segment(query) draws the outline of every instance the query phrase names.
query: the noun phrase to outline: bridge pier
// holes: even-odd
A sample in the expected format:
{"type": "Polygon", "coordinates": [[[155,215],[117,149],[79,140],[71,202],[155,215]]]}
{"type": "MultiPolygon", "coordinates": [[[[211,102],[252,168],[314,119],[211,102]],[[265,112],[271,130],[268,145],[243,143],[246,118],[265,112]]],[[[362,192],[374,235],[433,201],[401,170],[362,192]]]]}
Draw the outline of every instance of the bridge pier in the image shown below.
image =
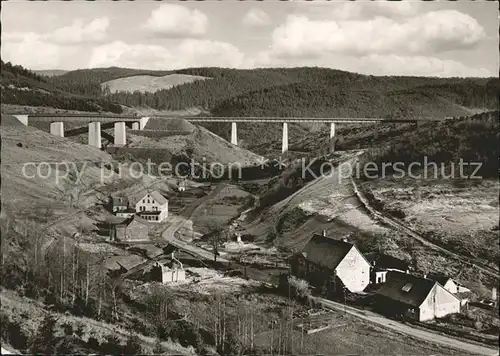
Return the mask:
{"type": "Polygon", "coordinates": [[[88,138],[88,144],[99,149],[102,148],[101,133],[101,122],[98,121],[89,123],[88,138]]]}
{"type": "Polygon", "coordinates": [[[52,122],[50,125],[50,133],[53,135],[61,137],[64,137],[64,124],[61,120],[60,122],[52,122]]]}
{"type": "Polygon", "coordinates": [[[125,146],[126,142],[126,126],[125,122],[116,122],[114,125],[114,145],[117,146],[125,146]]]}
{"type": "Polygon", "coordinates": [[[329,149],[330,153],[334,153],[335,151],[335,124],[333,121],[330,125],[330,134],[329,145],[329,149]]]}
{"type": "Polygon", "coordinates": [[[140,122],[133,122],[132,125],[132,130],[140,130],[140,122]]]}
{"type": "Polygon", "coordinates": [[[288,124],[287,122],[283,122],[283,127],[282,146],[282,153],[284,153],[288,151],[288,124]]]}
{"type": "Polygon", "coordinates": [[[231,131],[231,144],[236,145],[238,145],[237,132],[237,126],[236,122],[232,122],[231,131]]]}
{"type": "Polygon", "coordinates": [[[139,121],[139,128],[140,130],[144,130],[146,125],[150,118],[151,117],[141,117],[139,121]]]}
{"type": "Polygon", "coordinates": [[[17,119],[26,126],[28,126],[28,115],[12,115],[17,119]]]}

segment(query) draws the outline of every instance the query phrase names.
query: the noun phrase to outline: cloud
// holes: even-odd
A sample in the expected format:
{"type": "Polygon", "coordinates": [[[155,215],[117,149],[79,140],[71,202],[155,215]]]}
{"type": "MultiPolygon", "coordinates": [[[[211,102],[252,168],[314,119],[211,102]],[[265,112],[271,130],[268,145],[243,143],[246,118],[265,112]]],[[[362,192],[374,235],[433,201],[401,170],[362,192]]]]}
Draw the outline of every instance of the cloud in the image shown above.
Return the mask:
{"type": "Polygon", "coordinates": [[[244,26],[256,28],[260,27],[264,27],[270,24],[271,20],[268,14],[262,10],[258,8],[255,8],[248,11],[243,18],[242,22],[244,26]]]}
{"type": "Polygon", "coordinates": [[[444,11],[429,12],[412,18],[405,22],[400,23],[388,18],[380,17],[364,21],[357,21],[311,20],[305,16],[289,15],[284,23],[273,31],[272,38],[272,46],[277,55],[292,57],[308,57],[320,55],[325,52],[331,52],[361,55],[398,53],[403,54],[425,54],[473,47],[486,37],[485,31],[477,21],[470,16],[454,10],[442,10],[444,11]]]}
{"type": "Polygon", "coordinates": [[[82,20],[76,20],[69,26],[60,28],[47,35],[43,36],[46,41],[64,44],[80,44],[84,42],[97,42],[105,40],[110,23],[108,17],[101,17],[93,20],[86,25],[82,20]]]}
{"type": "Polygon", "coordinates": [[[146,29],[154,33],[163,37],[183,38],[192,37],[198,37],[204,35],[208,29],[208,17],[202,12],[196,9],[191,10],[184,6],[175,4],[163,4],[155,10],[153,10],[145,25],[146,29]]]}
{"type": "Polygon", "coordinates": [[[339,5],[335,4],[331,12],[327,12],[335,19],[340,20],[360,20],[378,17],[384,17],[394,19],[401,19],[413,16],[417,14],[420,8],[420,4],[418,2],[404,1],[372,1],[370,2],[346,2],[339,5]]]}
{"type": "Polygon", "coordinates": [[[21,64],[26,67],[40,69],[50,69],[59,68],[61,63],[61,50],[60,46],[42,41],[39,36],[33,33],[25,33],[23,37],[19,39],[19,33],[4,34],[2,40],[1,52],[2,60],[16,64],[21,64]]]}
{"type": "Polygon", "coordinates": [[[183,40],[176,40],[170,46],[139,44],[128,44],[122,41],[117,41],[99,46],[93,49],[90,59],[89,67],[102,67],[113,66],[130,67],[142,69],[177,69],[189,67],[206,66],[235,67],[242,67],[244,60],[244,54],[237,48],[231,44],[217,41],[194,39],[187,39],[183,40]]]}
{"type": "Polygon", "coordinates": [[[56,29],[56,30],[45,33],[27,32],[9,32],[2,34],[2,39],[11,42],[23,42],[27,38],[33,41],[64,45],[79,45],[85,43],[93,43],[102,41],[106,39],[108,27],[110,23],[108,17],[101,17],[93,20],[86,24],[82,19],[77,19],[73,21],[72,25],[56,29]]]}
{"type": "Polygon", "coordinates": [[[358,67],[360,72],[378,75],[398,75],[421,76],[454,77],[488,77],[494,75],[484,68],[470,67],[458,61],[433,57],[418,56],[410,57],[394,55],[371,55],[358,60],[358,67]]]}
{"type": "Polygon", "coordinates": [[[396,75],[419,76],[454,77],[490,77],[498,75],[484,68],[468,66],[458,61],[449,59],[445,59],[429,56],[404,56],[392,54],[382,55],[376,54],[365,56],[350,56],[334,54],[328,54],[314,59],[294,57],[295,58],[285,58],[276,56],[270,51],[263,51],[255,56],[252,65],[258,67],[293,67],[308,66],[331,67],[341,70],[371,75],[396,75]]]}

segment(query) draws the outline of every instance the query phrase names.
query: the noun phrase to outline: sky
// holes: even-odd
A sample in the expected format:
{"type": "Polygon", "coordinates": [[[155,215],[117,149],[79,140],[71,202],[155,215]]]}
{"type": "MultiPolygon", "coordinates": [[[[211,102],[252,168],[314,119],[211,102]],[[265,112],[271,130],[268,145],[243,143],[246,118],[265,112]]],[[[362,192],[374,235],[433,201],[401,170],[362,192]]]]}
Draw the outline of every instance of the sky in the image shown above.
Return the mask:
{"type": "Polygon", "coordinates": [[[1,51],[2,60],[37,70],[48,69],[73,69],[118,66],[133,68],[163,70],[210,66],[242,68],[315,66],[332,68],[373,75],[397,75],[481,77],[498,76],[499,64],[499,19],[497,1],[404,1],[398,2],[376,1],[275,1],[162,1],[96,1],[92,2],[74,1],[27,2],[11,0],[2,4],[1,20],[2,24],[1,51]]]}

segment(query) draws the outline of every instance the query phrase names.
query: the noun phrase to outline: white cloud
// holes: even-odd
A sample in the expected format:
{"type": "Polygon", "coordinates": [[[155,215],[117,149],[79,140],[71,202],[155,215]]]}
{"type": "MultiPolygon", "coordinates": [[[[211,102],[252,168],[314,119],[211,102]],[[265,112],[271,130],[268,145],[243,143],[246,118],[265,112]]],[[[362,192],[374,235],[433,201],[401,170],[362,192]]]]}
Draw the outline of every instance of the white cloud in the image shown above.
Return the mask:
{"type": "Polygon", "coordinates": [[[494,75],[484,68],[469,67],[460,62],[453,60],[432,57],[418,56],[410,57],[394,55],[372,55],[358,59],[358,65],[359,71],[366,74],[383,75],[399,75],[422,76],[453,77],[488,77],[494,75]]]}
{"type": "Polygon", "coordinates": [[[19,33],[4,34],[2,40],[1,53],[2,59],[6,62],[10,61],[14,64],[20,64],[28,68],[45,69],[49,69],[60,68],[61,56],[61,50],[60,46],[42,41],[39,36],[33,33],[25,33],[22,38],[19,38],[19,33]]]}
{"type": "Polygon", "coordinates": [[[162,4],[160,7],[152,11],[151,15],[145,24],[145,28],[154,33],[166,37],[197,37],[205,34],[208,29],[208,17],[202,12],[196,9],[191,10],[184,6],[175,4],[162,4]]]}
{"type": "Polygon", "coordinates": [[[341,70],[371,75],[397,75],[420,76],[453,77],[491,77],[497,75],[484,68],[468,66],[458,61],[449,59],[445,59],[429,56],[404,56],[392,54],[384,55],[375,54],[366,56],[350,56],[334,54],[325,54],[324,56],[312,59],[295,57],[293,58],[285,58],[276,56],[270,51],[263,51],[258,54],[253,61],[252,65],[258,67],[291,67],[308,66],[331,67],[341,70]]]}
{"type": "Polygon", "coordinates": [[[63,27],[56,30],[52,33],[43,36],[46,41],[64,44],[80,44],[84,42],[98,42],[104,40],[106,37],[107,32],[110,23],[108,17],[104,17],[93,20],[86,25],[82,20],[75,20],[71,26],[63,27]]]}
{"type": "Polygon", "coordinates": [[[428,53],[434,53],[449,50],[468,48],[476,44],[486,37],[484,29],[474,18],[454,10],[444,10],[424,14],[410,19],[406,22],[400,23],[388,18],[378,17],[372,20],[356,21],[311,20],[304,16],[291,15],[287,17],[286,22],[274,30],[272,37],[273,49],[277,55],[299,57],[320,55],[326,51],[331,52],[362,55],[374,54],[403,53],[419,54],[428,53]]]}
{"type": "Polygon", "coordinates": [[[248,11],[243,18],[242,23],[246,26],[256,28],[260,27],[264,27],[270,24],[271,20],[268,14],[262,10],[258,8],[253,8],[248,11]]]}
{"type": "Polygon", "coordinates": [[[395,19],[405,18],[413,16],[418,13],[420,6],[419,2],[405,1],[377,1],[363,2],[359,1],[357,2],[345,2],[341,4],[334,4],[332,11],[327,14],[331,14],[334,19],[341,20],[359,20],[380,17],[385,17],[395,19]]]}
{"type": "Polygon", "coordinates": [[[99,46],[93,49],[89,64],[90,67],[99,67],[116,66],[149,69],[177,69],[189,67],[205,66],[238,67],[242,66],[244,59],[244,54],[236,47],[228,43],[208,40],[190,39],[176,41],[173,45],[169,46],[138,44],[128,44],[122,41],[117,41],[99,46]]]}
{"type": "Polygon", "coordinates": [[[91,43],[103,41],[106,37],[109,26],[109,20],[106,16],[101,18],[95,19],[86,24],[82,19],[77,19],[73,21],[72,25],[56,29],[56,30],[45,33],[25,32],[9,32],[2,34],[2,39],[12,43],[13,42],[23,42],[27,38],[41,42],[65,45],[77,45],[85,43],[91,43]]]}

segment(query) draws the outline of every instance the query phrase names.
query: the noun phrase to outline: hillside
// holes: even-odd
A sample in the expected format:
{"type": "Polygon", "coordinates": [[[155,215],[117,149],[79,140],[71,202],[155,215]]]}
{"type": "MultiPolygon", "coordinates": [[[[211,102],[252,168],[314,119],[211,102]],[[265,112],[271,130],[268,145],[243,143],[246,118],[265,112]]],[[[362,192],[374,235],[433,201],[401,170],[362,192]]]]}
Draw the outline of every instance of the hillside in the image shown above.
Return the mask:
{"type": "Polygon", "coordinates": [[[1,61],[1,74],[0,78],[1,96],[2,104],[9,104],[35,106],[47,106],[59,109],[72,110],[77,110],[89,112],[96,112],[105,111],[117,113],[121,113],[121,107],[103,98],[92,98],[87,95],[78,95],[68,92],[60,85],[49,82],[49,78],[34,73],[20,66],[14,65],[1,61]]]}
{"type": "Polygon", "coordinates": [[[205,77],[177,74],[168,74],[170,75],[160,76],[144,75],[132,76],[115,79],[102,83],[103,90],[109,90],[110,93],[115,93],[120,91],[131,92],[138,91],[143,93],[146,92],[155,92],[164,89],[169,89],[175,86],[193,82],[199,80],[205,80],[205,77]]]}

